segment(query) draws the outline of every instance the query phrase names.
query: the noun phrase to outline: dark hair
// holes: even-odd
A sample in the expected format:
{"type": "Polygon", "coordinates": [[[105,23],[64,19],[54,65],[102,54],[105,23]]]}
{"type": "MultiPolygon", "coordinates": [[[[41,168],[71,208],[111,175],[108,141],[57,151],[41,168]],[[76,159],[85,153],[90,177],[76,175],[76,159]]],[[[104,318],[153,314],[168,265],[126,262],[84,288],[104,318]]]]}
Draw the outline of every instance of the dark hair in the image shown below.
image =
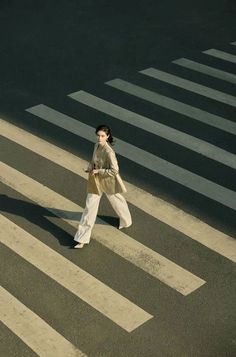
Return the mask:
{"type": "Polygon", "coordinates": [[[104,131],[108,137],[107,141],[112,145],[114,144],[114,140],[112,135],[111,130],[107,125],[99,125],[96,129],[96,134],[100,131],[104,131]]]}

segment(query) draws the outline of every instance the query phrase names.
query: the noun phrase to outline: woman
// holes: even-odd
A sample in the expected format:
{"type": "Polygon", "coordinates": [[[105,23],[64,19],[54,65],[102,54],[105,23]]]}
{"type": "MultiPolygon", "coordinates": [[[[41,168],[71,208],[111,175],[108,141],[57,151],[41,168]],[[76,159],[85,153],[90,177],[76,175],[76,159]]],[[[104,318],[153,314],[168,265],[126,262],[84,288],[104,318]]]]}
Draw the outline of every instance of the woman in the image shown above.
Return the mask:
{"type": "Polygon", "coordinates": [[[74,240],[79,243],[73,248],[83,248],[84,244],[89,244],[91,235],[91,232],[95,222],[101,197],[103,193],[105,193],[113,208],[119,217],[120,220],[119,229],[129,227],[132,223],[132,221],[128,206],[125,199],[121,194],[127,191],[119,174],[119,169],[115,153],[109,144],[113,144],[113,139],[110,128],[105,125],[99,125],[96,130],[97,142],[95,145],[92,160],[85,171],[89,173],[87,188],[87,193],[86,206],[80,221],[74,240]]]}

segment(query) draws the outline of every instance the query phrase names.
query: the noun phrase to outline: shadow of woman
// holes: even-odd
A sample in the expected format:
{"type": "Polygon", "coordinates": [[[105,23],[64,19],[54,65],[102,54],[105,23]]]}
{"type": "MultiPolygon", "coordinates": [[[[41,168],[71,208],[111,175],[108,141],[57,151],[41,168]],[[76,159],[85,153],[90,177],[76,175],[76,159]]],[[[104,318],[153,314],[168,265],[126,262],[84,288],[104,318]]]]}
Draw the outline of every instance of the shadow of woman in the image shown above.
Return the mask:
{"type": "MultiPolygon", "coordinates": [[[[18,199],[8,196],[4,194],[0,194],[0,212],[4,212],[8,214],[15,215],[22,217],[50,233],[59,241],[60,245],[70,247],[68,248],[73,248],[75,243],[73,239],[75,231],[75,228],[68,224],[70,233],[69,233],[59,226],[60,219],[65,219],[74,222],[74,224],[78,224],[82,214],[81,212],[76,212],[44,207],[41,206],[26,200],[18,199]]],[[[98,215],[99,223],[108,224],[117,227],[118,225],[118,219],[114,217],[108,216],[104,216],[98,215]]]]}
{"type": "MultiPolygon", "coordinates": [[[[72,236],[64,230],[58,225],[54,222],[50,221],[50,218],[58,218],[58,216],[47,209],[40,206],[29,201],[18,199],[13,198],[3,194],[0,194],[0,212],[2,213],[4,212],[8,214],[20,216],[36,225],[45,230],[54,236],[59,241],[60,245],[71,247],[73,247],[74,244],[72,236]]],[[[67,216],[76,217],[76,212],[67,212],[62,210],[61,215],[67,216]]]]}

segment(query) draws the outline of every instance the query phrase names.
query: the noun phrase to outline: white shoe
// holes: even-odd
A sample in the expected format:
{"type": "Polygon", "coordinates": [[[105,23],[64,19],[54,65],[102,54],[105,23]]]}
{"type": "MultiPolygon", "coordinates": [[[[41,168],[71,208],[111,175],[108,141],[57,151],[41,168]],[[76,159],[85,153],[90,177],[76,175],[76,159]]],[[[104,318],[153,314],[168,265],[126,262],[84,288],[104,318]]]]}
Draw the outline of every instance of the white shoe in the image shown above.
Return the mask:
{"type": "Polygon", "coordinates": [[[73,247],[76,249],[80,249],[84,247],[84,243],[79,243],[73,247]]]}
{"type": "Polygon", "coordinates": [[[121,229],[130,227],[132,224],[132,223],[126,226],[119,226],[119,230],[121,230],[121,229]]]}

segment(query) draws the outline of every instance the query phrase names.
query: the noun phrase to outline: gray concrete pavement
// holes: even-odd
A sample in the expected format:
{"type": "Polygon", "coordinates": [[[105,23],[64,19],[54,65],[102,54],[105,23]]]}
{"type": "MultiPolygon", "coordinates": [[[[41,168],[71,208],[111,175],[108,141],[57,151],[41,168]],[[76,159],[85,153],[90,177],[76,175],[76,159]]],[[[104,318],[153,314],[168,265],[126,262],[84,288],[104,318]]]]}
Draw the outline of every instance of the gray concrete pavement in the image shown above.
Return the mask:
{"type": "MultiPolygon", "coordinates": [[[[235,135],[231,131],[235,124],[235,108],[227,104],[153,78],[149,78],[139,72],[152,67],[219,92],[224,101],[235,94],[234,79],[236,47],[230,43],[235,41],[235,2],[218,0],[207,4],[202,1],[195,4],[183,0],[179,2],[128,2],[57,1],[42,5],[11,1],[1,3],[0,112],[2,119],[84,160],[89,160],[92,150],[91,131],[86,125],[93,128],[102,122],[110,124],[117,139],[118,157],[123,178],[142,191],[148,202],[151,194],[157,198],[153,211],[173,216],[167,223],[142,209],[142,202],[137,205],[129,202],[134,225],[123,232],[126,238],[144,246],[175,263],[174,279],[183,278],[177,271],[179,266],[207,283],[185,296],[167,284],[167,280],[155,278],[150,271],[159,268],[147,257],[140,257],[140,262],[149,263],[149,273],[95,239],[83,251],[73,250],[73,225],[55,217],[52,213],[21,193],[19,186],[12,187],[6,182],[0,182],[0,214],[19,227],[63,257],[154,317],[129,333],[56,280],[49,277],[32,263],[21,257],[5,244],[0,243],[1,285],[56,332],[60,341],[64,338],[89,357],[123,356],[178,357],[232,357],[236,354],[235,317],[235,262],[194,239],[192,235],[183,233],[194,220],[202,230],[205,242],[210,234],[230,243],[234,253],[236,230],[235,210],[229,203],[235,193],[235,170],[218,160],[213,160],[205,153],[210,144],[234,160],[235,154],[235,135]],[[42,104],[67,116],[68,128],[72,128],[71,118],[75,118],[81,129],[73,132],[43,119],[37,114],[26,110],[42,104]],[[113,88],[105,83],[118,78],[160,95],[160,105],[113,88]],[[84,104],[72,99],[67,95],[82,90],[121,107],[120,115],[127,115],[124,121],[117,119],[117,109],[108,110],[105,104],[98,110],[92,108],[92,102],[84,104]],[[164,126],[182,134],[183,146],[173,139],[145,131],[145,117],[164,126]],[[205,65],[203,74],[172,62],[183,57],[205,65]],[[153,154],[164,165],[151,170],[135,158],[138,151],[143,160],[153,154]],[[211,198],[199,192],[198,184],[204,180],[215,187],[211,198]],[[231,62],[202,52],[213,48],[230,54],[231,62]],[[207,144],[197,152],[191,149],[191,142],[183,133],[207,144]],[[183,169],[190,173],[194,185],[188,186],[184,175],[177,180],[177,174],[183,169]],[[141,120],[141,127],[127,121],[132,112],[141,120]],[[183,218],[183,230],[177,230],[173,220],[183,218]],[[211,125],[210,119],[220,123],[228,122],[227,127],[211,125]],[[130,145],[130,151],[122,155],[125,146],[119,140],[130,145]],[[187,116],[177,108],[188,108],[187,116]],[[221,189],[223,193],[221,199],[216,199],[221,189]],[[162,174],[168,169],[168,176],[162,174]]],[[[85,178],[39,154],[6,137],[0,124],[0,159],[3,163],[61,195],[72,205],[84,206],[86,182],[85,178]]],[[[4,324],[0,324],[1,340],[0,354],[4,356],[34,356],[40,349],[40,339],[33,343],[29,333],[25,341],[4,324]]],[[[118,220],[104,197],[99,210],[99,217],[110,226],[111,239],[122,239],[116,229],[118,220]]],[[[9,135],[16,135],[16,130],[9,128],[9,135]]],[[[0,231],[0,236],[5,239],[4,232],[0,231]]],[[[26,188],[32,190],[31,183],[26,188]]]]}

